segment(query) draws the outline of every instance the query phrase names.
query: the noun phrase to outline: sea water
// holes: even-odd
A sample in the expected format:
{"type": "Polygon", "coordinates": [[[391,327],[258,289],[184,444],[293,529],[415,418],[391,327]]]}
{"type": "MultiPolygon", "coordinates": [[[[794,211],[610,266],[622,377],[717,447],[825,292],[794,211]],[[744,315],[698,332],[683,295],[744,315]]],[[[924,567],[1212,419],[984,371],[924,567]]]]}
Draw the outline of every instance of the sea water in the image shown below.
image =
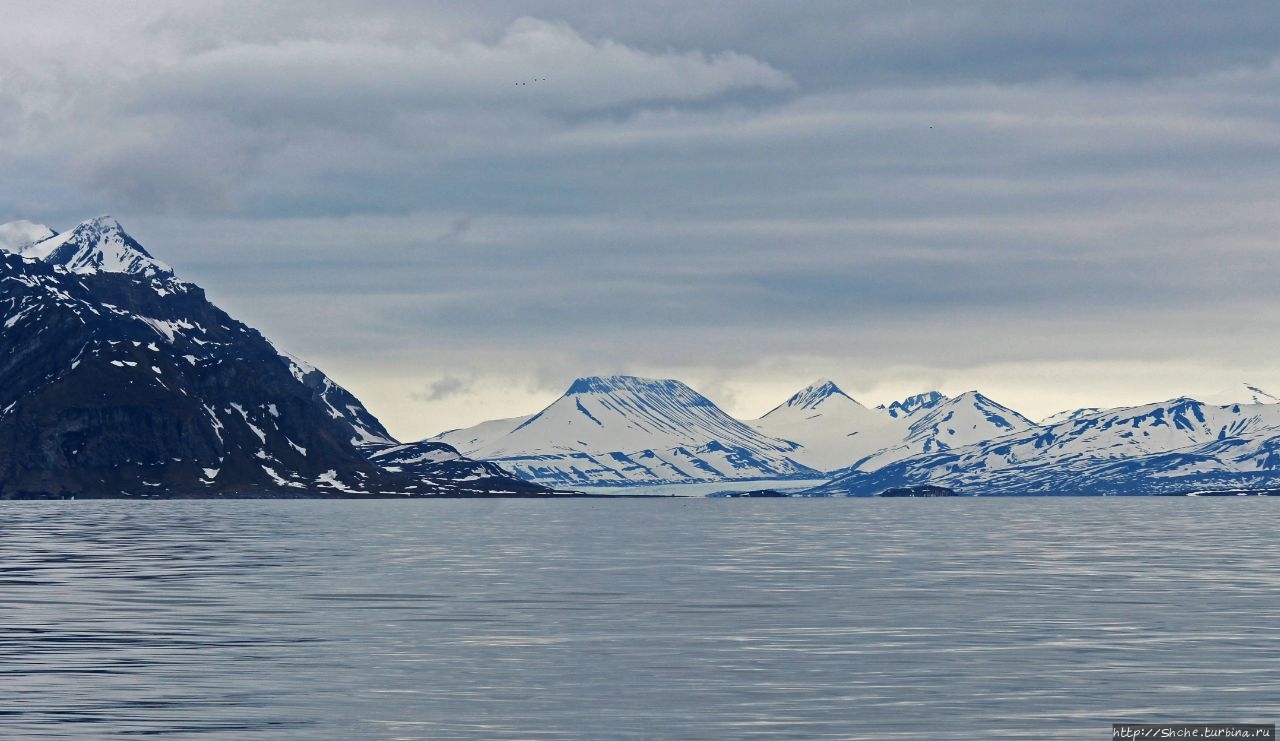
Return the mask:
{"type": "Polygon", "coordinates": [[[0,737],[14,738],[381,739],[1102,739],[1120,721],[1276,722],[1280,711],[1280,498],[793,500],[654,499],[649,500],[163,501],[0,502],[0,737]]]}

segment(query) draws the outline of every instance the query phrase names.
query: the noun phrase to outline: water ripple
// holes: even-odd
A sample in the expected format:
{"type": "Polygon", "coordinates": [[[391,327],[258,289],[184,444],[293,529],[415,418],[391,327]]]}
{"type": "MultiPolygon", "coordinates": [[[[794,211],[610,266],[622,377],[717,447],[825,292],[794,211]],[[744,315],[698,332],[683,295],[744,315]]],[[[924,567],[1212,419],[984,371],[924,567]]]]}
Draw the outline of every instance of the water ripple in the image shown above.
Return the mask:
{"type": "Polygon", "coordinates": [[[1103,738],[1112,721],[1275,721],[1280,688],[1279,499],[1136,499],[789,501],[785,500],[282,502],[0,502],[0,720],[6,740],[135,736],[312,739],[708,739],[1103,738]]]}

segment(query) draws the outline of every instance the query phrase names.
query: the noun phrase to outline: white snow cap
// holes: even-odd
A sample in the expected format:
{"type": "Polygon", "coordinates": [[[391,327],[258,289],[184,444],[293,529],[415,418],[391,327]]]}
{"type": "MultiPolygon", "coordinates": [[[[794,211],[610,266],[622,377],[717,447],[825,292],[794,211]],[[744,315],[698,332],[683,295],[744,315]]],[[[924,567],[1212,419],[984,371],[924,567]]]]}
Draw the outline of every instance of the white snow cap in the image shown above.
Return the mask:
{"type": "Polygon", "coordinates": [[[104,215],[81,223],[68,232],[47,238],[23,248],[20,253],[26,257],[64,266],[76,273],[104,272],[125,273],[154,277],[160,275],[172,276],[173,272],[169,266],[155,259],[110,216],[104,215]]]}
{"type": "Polygon", "coordinates": [[[794,394],[781,405],[770,412],[776,411],[784,407],[798,407],[802,409],[813,409],[832,396],[838,396],[853,401],[853,399],[846,394],[831,380],[823,378],[817,380],[794,394]]]}

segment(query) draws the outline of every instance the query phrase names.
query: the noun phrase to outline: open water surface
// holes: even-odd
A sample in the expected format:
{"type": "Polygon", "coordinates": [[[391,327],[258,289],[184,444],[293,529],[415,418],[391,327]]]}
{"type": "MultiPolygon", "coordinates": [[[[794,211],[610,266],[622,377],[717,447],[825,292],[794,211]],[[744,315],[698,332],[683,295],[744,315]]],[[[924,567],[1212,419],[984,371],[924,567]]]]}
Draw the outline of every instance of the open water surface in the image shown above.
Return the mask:
{"type": "Polygon", "coordinates": [[[1004,499],[896,500],[592,500],[0,502],[0,738],[365,739],[1105,739],[1118,721],[1276,722],[1280,712],[1280,498],[1004,499]]]}

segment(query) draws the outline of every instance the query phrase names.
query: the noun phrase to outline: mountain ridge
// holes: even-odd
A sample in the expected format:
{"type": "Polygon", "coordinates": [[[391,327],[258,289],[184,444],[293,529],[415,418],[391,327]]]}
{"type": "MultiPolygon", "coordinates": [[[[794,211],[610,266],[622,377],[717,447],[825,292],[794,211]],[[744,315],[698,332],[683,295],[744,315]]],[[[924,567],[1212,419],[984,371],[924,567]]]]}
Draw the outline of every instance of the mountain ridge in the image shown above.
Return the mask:
{"type": "Polygon", "coordinates": [[[288,359],[256,330],[232,318],[209,301],[200,287],[178,279],[113,220],[98,218],[60,235],[0,253],[0,344],[11,351],[0,358],[0,498],[84,497],[385,496],[535,494],[546,490],[495,470],[482,479],[459,469],[461,456],[431,469],[391,470],[370,459],[370,450],[394,443],[376,418],[346,391],[308,364],[288,359]]]}
{"type": "Polygon", "coordinates": [[[402,444],[347,389],[212,304],[198,286],[180,279],[110,217],[101,215],[62,233],[27,220],[0,225],[0,338],[12,351],[0,361],[0,496],[120,494],[134,496],[222,495],[257,491],[283,496],[318,490],[325,495],[538,492],[541,486],[605,486],[830,478],[814,495],[865,495],[878,489],[939,485],[965,494],[1164,493],[1196,486],[1280,487],[1280,398],[1246,382],[1199,399],[1186,396],[1134,407],[1069,409],[1037,423],[975,390],[950,397],[932,390],[870,409],[825,378],[808,384],[756,420],[737,420],[681,381],[622,375],[580,376],[556,400],[534,414],[483,423],[402,444]]]}
{"type": "Polygon", "coordinates": [[[442,433],[427,440],[455,444],[462,453],[496,462],[519,475],[547,485],[624,485],[682,483],[763,478],[817,478],[818,472],[791,459],[788,454],[797,449],[796,443],[771,438],[722,412],[714,403],[678,380],[626,376],[587,376],[575,379],[561,396],[536,414],[482,423],[472,427],[442,433]]]}
{"type": "Polygon", "coordinates": [[[1107,410],[1043,427],[1037,426],[955,448],[917,454],[868,470],[850,469],[808,493],[815,495],[868,496],[891,487],[929,484],[947,487],[959,493],[990,495],[1096,494],[1134,494],[1175,493],[1214,483],[1276,486],[1280,481],[1280,405],[1210,405],[1187,396],[1166,401],[1107,410]]]}

